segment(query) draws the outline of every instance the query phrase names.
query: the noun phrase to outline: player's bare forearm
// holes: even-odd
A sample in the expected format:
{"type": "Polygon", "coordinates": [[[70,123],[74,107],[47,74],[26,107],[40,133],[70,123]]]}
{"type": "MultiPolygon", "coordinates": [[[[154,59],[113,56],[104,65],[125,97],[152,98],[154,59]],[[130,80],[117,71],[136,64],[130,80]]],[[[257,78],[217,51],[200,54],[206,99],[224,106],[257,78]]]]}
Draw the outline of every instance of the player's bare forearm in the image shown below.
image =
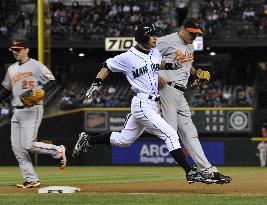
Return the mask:
{"type": "Polygon", "coordinates": [[[102,81],[105,80],[110,73],[110,70],[109,69],[104,67],[104,68],[101,69],[98,74],[96,78],[98,78],[102,80],[102,81]]]}
{"type": "Polygon", "coordinates": [[[166,62],[162,60],[161,62],[160,69],[163,70],[165,69],[166,63],[166,62]]]}

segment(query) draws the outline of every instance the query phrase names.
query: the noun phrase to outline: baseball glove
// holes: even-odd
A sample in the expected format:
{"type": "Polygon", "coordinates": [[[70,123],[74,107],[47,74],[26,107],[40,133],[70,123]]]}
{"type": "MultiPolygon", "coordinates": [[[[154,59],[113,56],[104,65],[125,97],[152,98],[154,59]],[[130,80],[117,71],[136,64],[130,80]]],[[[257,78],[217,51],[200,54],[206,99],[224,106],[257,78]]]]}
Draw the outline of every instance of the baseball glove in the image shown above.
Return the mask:
{"type": "Polygon", "coordinates": [[[29,90],[21,94],[19,97],[21,101],[25,107],[31,107],[38,103],[42,100],[43,100],[45,93],[46,92],[42,89],[31,89],[33,90],[29,90]]]}
{"type": "Polygon", "coordinates": [[[208,71],[204,71],[200,69],[197,69],[195,72],[195,79],[192,84],[191,86],[193,87],[198,86],[204,85],[205,84],[210,81],[210,73],[208,71]]]}

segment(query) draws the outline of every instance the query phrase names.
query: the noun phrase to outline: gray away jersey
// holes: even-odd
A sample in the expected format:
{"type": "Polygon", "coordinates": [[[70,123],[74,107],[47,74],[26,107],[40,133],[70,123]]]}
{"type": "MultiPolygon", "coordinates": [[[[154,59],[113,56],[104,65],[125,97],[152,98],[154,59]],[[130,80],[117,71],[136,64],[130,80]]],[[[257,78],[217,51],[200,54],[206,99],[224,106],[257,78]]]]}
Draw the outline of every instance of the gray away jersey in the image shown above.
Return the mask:
{"type": "Polygon", "coordinates": [[[158,74],[162,58],[160,53],[157,48],[152,48],[148,54],[145,54],[139,51],[135,47],[131,47],[128,51],[107,60],[106,62],[109,69],[113,72],[122,72],[126,77],[128,81],[131,85],[132,90],[137,93],[144,93],[148,94],[157,95],[158,93],[158,74]]]}
{"type": "Polygon", "coordinates": [[[40,88],[49,81],[51,80],[55,80],[55,78],[51,72],[47,67],[36,60],[32,59],[28,60],[28,61],[21,65],[17,62],[11,65],[8,69],[2,84],[5,88],[13,92],[13,100],[12,102],[13,106],[21,106],[22,102],[20,101],[19,96],[20,95],[24,92],[31,89],[36,89],[40,88]]]}
{"type": "Polygon", "coordinates": [[[175,70],[160,70],[159,74],[168,81],[172,81],[176,84],[184,88],[188,87],[187,86],[188,80],[190,76],[190,70],[192,66],[192,64],[194,60],[194,49],[193,44],[185,44],[179,36],[177,32],[175,33],[158,38],[157,45],[157,47],[162,54],[163,58],[163,60],[167,63],[172,63],[174,67],[175,70]]]}

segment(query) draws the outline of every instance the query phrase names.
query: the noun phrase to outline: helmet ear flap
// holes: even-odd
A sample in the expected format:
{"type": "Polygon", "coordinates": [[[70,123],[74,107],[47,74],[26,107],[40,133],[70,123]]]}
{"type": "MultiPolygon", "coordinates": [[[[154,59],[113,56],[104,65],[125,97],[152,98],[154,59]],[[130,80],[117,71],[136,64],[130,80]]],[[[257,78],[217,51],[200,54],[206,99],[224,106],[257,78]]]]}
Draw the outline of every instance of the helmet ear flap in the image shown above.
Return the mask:
{"type": "Polygon", "coordinates": [[[141,35],[137,38],[135,38],[135,42],[136,41],[139,43],[143,43],[141,44],[146,43],[148,43],[149,39],[149,36],[144,34],[145,35],[141,35]]]}

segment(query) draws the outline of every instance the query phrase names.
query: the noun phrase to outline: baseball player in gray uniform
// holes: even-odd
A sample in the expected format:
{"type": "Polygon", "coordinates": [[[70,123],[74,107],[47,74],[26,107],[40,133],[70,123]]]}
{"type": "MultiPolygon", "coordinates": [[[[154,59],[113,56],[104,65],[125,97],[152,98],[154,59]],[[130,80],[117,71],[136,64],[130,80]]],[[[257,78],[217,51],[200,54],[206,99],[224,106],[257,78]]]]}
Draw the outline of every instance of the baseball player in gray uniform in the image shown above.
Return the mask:
{"type": "MultiPolygon", "coordinates": [[[[200,171],[204,171],[209,173],[211,182],[221,184],[228,183],[232,180],[231,177],[222,175],[215,166],[212,166],[206,157],[204,153],[198,137],[197,129],[192,121],[191,116],[190,109],[184,95],[184,91],[186,90],[190,74],[195,75],[196,71],[192,65],[194,58],[194,48],[192,43],[199,34],[203,34],[197,20],[192,18],[185,19],[179,32],[174,33],[158,38],[157,47],[162,54],[163,58],[170,70],[161,70],[159,73],[160,77],[159,81],[160,87],[164,87],[160,91],[162,107],[162,113],[164,118],[177,132],[183,143],[200,171]]],[[[204,73],[209,75],[206,70],[204,73]]]]}
{"type": "Polygon", "coordinates": [[[47,91],[54,85],[55,79],[50,70],[44,65],[28,56],[29,48],[23,40],[17,40],[12,43],[10,48],[17,62],[10,66],[7,71],[0,90],[0,101],[1,101],[12,93],[13,97],[12,104],[14,108],[14,112],[11,121],[11,141],[12,149],[18,161],[25,182],[21,184],[17,184],[17,187],[22,188],[28,188],[37,187],[40,185],[40,181],[34,169],[29,153],[47,154],[52,156],[54,158],[60,160],[60,168],[63,169],[66,165],[65,147],[63,145],[57,146],[52,144],[48,144],[36,141],[38,131],[43,115],[43,107],[42,102],[31,107],[25,107],[20,100],[19,96],[26,91],[31,89],[42,88],[47,91]]]}
{"type": "Polygon", "coordinates": [[[96,79],[89,89],[86,94],[87,98],[92,98],[94,94],[98,92],[103,81],[111,72],[122,72],[126,77],[128,81],[131,85],[135,95],[132,100],[131,105],[131,113],[128,117],[125,126],[121,132],[110,132],[101,134],[93,137],[83,132],[79,135],[79,138],[73,150],[73,157],[77,156],[82,151],[86,151],[87,148],[95,144],[104,144],[125,147],[130,146],[143,132],[145,130],[159,137],[165,142],[170,153],[176,161],[185,171],[188,183],[198,182],[202,182],[206,180],[205,175],[199,173],[191,169],[186,160],[181,149],[178,136],[176,131],[161,117],[158,106],[159,97],[158,92],[158,74],[160,67],[164,68],[164,64],[161,65],[161,54],[156,47],[157,33],[157,29],[154,24],[142,24],[135,29],[135,38],[138,43],[138,45],[129,49],[128,51],[109,59],[105,62],[103,67],[98,74],[96,79]]]}

